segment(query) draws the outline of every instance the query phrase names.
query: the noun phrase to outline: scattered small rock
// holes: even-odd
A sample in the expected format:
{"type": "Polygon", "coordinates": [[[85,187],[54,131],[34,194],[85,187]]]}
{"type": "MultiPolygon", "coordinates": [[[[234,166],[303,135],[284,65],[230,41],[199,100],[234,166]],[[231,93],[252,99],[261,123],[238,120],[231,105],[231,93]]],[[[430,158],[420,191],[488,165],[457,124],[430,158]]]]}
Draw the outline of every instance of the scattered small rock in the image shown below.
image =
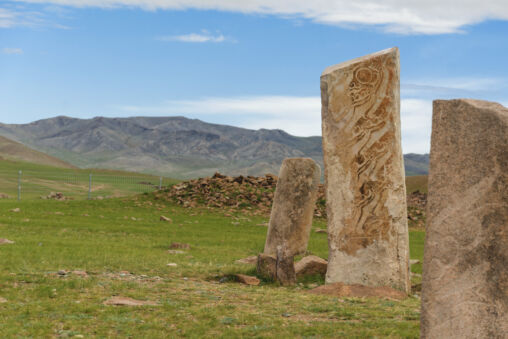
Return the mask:
{"type": "Polygon", "coordinates": [[[184,254],[187,252],[180,250],[168,250],[167,252],[170,254],[184,254]]]}
{"type": "Polygon", "coordinates": [[[151,301],[145,301],[124,297],[120,297],[116,296],[118,297],[113,297],[103,302],[104,305],[121,306],[154,306],[159,305],[155,302],[151,301]]]}
{"type": "Polygon", "coordinates": [[[179,266],[175,263],[169,263],[165,266],[172,267],[176,267],[179,266]]]}
{"type": "Polygon", "coordinates": [[[173,222],[172,219],[163,215],[160,216],[160,221],[168,222],[171,223],[173,222]]]}
{"type": "Polygon", "coordinates": [[[257,256],[250,256],[245,258],[237,260],[234,262],[241,264],[254,264],[254,266],[257,262],[257,256]]]}
{"type": "Polygon", "coordinates": [[[88,275],[86,271],[83,271],[75,270],[71,272],[74,276],[75,275],[85,278],[89,276],[88,275]]]}
{"type": "Polygon", "coordinates": [[[420,260],[416,259],[411,259],[410,261],[410,265],[420,264],[420,260]]]}
{"type": "Polygon", "coordinates": [[[414,294],[421,292],[422,288],[422,284],[420,283],[416,284],[411,286],[411,292],[414,294]]]}
{"type": "Polygon", "coordinates": [[[15,242],[8,239],[2,238],[0,238],[0,245],[9,244],[14,244],[15,242]]]}
{"type": "Polygon", "coordinates": [[[7,299],[6,299],[2,297],[0,297],[0,303],[7,303],[7,299]]]}
{"type": "Polygon", "coordinates": [[[188,244],[184,243],[182,243],[175,242],[170,245],[170,249],[189,249],[192,247],[188,244]]]}
{"type": "Polygon", "coordinates": [[[405,299],[407,296],[404,292],[388,287],[371,287],[358,284],[348,285],[341,283],[333,283],[320,286],[314,289],[308,291],[308,293],[316,294],[321,295],[330,295],[336,297],[374,297],[390,299],[401,300],[405,299]]]}
{"type": "Polygon", "coordinates": [[[327,269],[327,261],[317,256],[311,255],[312,256],[307,256],[303,258],[295,264],[295,272],[297,277],[309,275],[318,275],[325,276],[327,269]]]}
{"type": "Polygon", "coordinates": [[[255,286],[259,285],[260,281],[258,278],[251,276],[241,274],[237,274],[235,275],[239,282],[244,284],[249,285],[255,286]]]}
{"type": "Polygon", "coordinates": [[[319,228],[315,230],[315,233],[322,233],[327,234],[327,230],[323,229],[319,229],[319,228]]]}
{"type": "Polygon", "coordinates": [[[63,276],[67,275],[68,271],[64,270],[59,270],[57,273],[58,275],[63,276]]]}
{"type": "Polygon", "coordinates": [[[65,195],[61,192],[52,192],[47,196],[43,196],[40,198],[44,199],[57,200],[61,201],[68,200],[74,200],[71,198],[63,196],[65,195]]]}
{"type": "Polygon", "coordinates": [[[12,212],[16,213],[20,212],[20,208],[13,208],[15,209],[11,209],[10,212],[12,212]]]}

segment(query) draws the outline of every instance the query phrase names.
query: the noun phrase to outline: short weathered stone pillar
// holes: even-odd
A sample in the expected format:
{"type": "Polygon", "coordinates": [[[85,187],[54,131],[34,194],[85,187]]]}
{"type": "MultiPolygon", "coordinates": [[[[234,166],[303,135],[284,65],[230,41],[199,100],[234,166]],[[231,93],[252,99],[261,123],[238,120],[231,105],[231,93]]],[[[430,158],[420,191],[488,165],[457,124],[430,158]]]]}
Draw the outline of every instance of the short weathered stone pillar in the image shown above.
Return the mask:
{"type": "Polygon", "coordinates": [[[409,270],[409,253],[404,166],[401,145],[399,81],[399,54],[397,48],[392,48],[326,68],[321,77],[322,121],[328,224],[329,256],[326,283],[362,284],[369,286],[389,286],[408,293],[410,289],[409,270]]]}
{"type": "Polygon", "coordinates": [[[281,167],[274,197],[266,240],[264,250],[264,254],[277,255],[277,247],[281,246],[285,254],[289,256],[294,256],[305,252],[307,248],[317,196],[321,172],[319,165],[313,160],[309,158],[289,158],[284,160],[281,167]]]}
{"type": "Polygon", "coordinates": [[[434,100],[427,211],[427,223],[424,256],[422,286],[421,338],[508,338],[508,109],[495,103],[480,100],[434,100]]]}
{"type": "MultiPolygon", "coordinates": [[[[310,234],[320,178],[321,173],[319,165],[313,160],[309,158],[290,158],[283,161],[276,188],[270,219],[264,251],[264,256],[271,256],[275,259],[276,267],[268,271],[276,272],[276,279],[284,285],[291,285],[296,279],[293,262],[293,257],[306,251],[310,234]]],[[[258,270],[267,265],[258,263],[258,270]]],[[[267,276],[270,272],[259,272],[267,276]]]]}

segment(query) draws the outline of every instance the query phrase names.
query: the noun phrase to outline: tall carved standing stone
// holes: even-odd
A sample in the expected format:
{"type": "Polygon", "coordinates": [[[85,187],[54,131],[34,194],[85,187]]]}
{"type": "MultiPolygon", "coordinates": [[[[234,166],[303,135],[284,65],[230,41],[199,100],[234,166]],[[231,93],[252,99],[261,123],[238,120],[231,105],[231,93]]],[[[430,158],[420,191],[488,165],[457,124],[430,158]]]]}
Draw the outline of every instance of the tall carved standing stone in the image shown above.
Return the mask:
{"type": "Polygon", "coordinates": [[[371,286],[390,286],[406,292],[410,291],[409,268],[409,254],[404,167],[400,133],[399,58],[398,48],[392,48],[326,68],[321,77],[322,121],[328,222],[329,260],[326,283],[340,282],[348,284],[356,283],[371,286]]]}
{"type": "Polygon", "coordinates": [[[508,109],[496,103],[462,99],[448,101],[440,100],[434,101],[430,161],[427,223],[424,256],[422,288],[421,338],[508,338],[508,109]]]}

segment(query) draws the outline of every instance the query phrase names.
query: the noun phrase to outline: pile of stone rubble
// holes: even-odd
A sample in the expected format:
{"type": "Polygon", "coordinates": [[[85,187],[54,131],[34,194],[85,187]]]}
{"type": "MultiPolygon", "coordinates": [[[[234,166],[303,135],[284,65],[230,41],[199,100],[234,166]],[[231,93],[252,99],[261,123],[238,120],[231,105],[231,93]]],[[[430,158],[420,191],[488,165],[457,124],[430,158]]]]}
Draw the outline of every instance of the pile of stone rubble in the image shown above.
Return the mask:
{"type": "Polygon", "coordinates": [[[71,200],[73,199],[65,196],[64,195],[64,194],[60,192],[51,192],[49,195],[45,196],[41,196],[41,199],[56,200],[61,200],[59,201],[67,200],[71,200]]]}
{"type": "MultiPolygon", "coordinates": [[[[185,207],[192,207],[203,206],[233,210],[250,210],[253,214],[262,215],[266,215],[270,214],[275,189],[278,181],[278,177],[274,175],[268,174],[262,177],[246,176],[227,176],[217,173],[211,177],[202,178],[186,181],[173,186],[166,191],[155,194],[160,198],[168,199],[177,203],[185,207]]],[[[408,217],[410,221],[417,221],[424,220],[427,194],[417,191],[407,195],[408,213],[408,217]]],[[[314,217],[326,217],[326,205],[325,194],[323,185],[319,185],[316,206],[314,212],[314,217]]],[[[417,222],[415,226],[421,223],[417,222]]]]}
{"type": "MultiPolygon", "coordinates": [[[[256,215],[266,215],[270,213],[275,189],[279,177],[269,174],[263,177],[245,176],[230,177],[217,173],[214,176],[187,181],[181,183],[173,186],[166,191],[156,194],[160,198],[166,198],[186,207],[192,207],[203,206],[233,210],[238,209],[247,210],[256,215]]],[[[324,194],[324,187],[320,184],[318,196],[318,201],[314,213],[315,217],[322,217],[326,216],[324,194]]]]}

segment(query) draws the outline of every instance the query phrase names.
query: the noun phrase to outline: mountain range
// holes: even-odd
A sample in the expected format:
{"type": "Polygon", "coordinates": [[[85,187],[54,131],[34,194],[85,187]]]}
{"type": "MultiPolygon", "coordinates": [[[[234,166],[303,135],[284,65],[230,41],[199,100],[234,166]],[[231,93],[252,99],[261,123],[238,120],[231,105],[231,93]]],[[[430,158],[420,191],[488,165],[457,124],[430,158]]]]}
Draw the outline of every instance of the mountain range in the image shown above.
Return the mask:
{"type": "MultiPolygon", "coordinates": [[[[268,173],[277,173],[283,159],[289,157],[311,157],[323,167],[323,159],[321,137],[301,137],[293,136],[281,130],[253,130],[224,125],[206,123],[200,120],[181,117],[148,117],[79,119],[62,116],[37,121],[27,124],[0,124],[0,135],[81,168],[98,168],[117,169],[141,172],[178,178],[190,178],[210,175],[217,171],[232,175],[260,175],[268,173]]],[[[405,156],[406,175],[427,174],[429,155],[407,154],[405,156]]]]}

